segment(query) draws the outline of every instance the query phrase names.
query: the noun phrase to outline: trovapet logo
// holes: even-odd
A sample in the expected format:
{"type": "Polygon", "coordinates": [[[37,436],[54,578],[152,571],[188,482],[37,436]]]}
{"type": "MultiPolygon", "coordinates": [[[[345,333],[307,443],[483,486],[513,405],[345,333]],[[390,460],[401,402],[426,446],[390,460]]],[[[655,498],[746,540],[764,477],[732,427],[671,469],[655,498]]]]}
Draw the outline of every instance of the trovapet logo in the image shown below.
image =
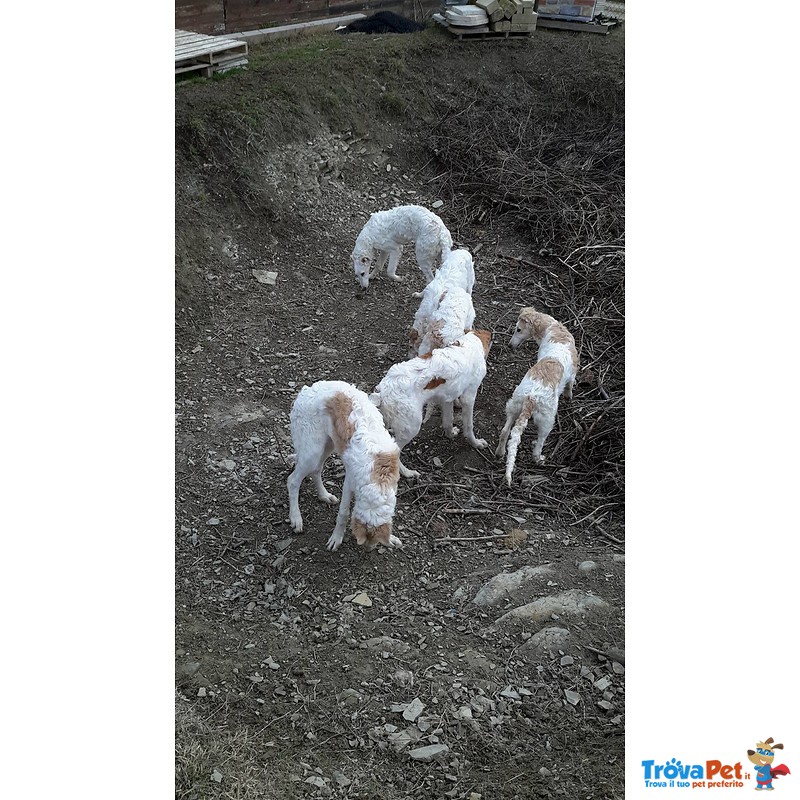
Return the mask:
{"type": "Polygon", "coordinates": [[[675,758],[662,762],[651,760],[642,761],[644,785],[647,789],[668,788],[695,789],[718,788],[732,789],[751,788],[762,791],[771,791],[775,789],[773,781],[780,777],[790,775],[790,770],[785,764],[773,765],[776,750],[783,750],[784,744],[774,744],[774,738],[770,738],[756,744],[756,750],[747,749],[747,758],[752,765],[743,766],[741,760],[730,763],[717,759],[710,759],[700,762],[683,762],[675,758]]]}
{"type": "Polygon", "coordinates": [[[732,765],[726,764],[719,760],[708,760],[702,763],[685,764],[673,757],[669,762],[659,763],[652,760],[642,762],[645,786],[649,788],[694,788],[743,787],[745,779],[749,777],[743,770],[742,764],[738,762],[732,765]]]}

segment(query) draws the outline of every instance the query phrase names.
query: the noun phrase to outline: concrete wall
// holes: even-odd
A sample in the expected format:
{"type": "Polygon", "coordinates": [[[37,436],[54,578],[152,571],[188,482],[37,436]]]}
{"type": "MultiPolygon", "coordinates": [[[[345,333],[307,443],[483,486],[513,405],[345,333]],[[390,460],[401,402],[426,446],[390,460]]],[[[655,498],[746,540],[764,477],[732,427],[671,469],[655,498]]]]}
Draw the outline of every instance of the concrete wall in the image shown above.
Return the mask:
{"type": "Polygon", "coordinates": [[[379,10],[391,10],[413,19],[420,19],[422,9],[426,19],[441,6],[441,0],[371,0],[367,2],[355,0],[175,0],[175,28],[209,34],[240,32],[275,25],[313,20],[359,12],[369,15],[379,10]]]}

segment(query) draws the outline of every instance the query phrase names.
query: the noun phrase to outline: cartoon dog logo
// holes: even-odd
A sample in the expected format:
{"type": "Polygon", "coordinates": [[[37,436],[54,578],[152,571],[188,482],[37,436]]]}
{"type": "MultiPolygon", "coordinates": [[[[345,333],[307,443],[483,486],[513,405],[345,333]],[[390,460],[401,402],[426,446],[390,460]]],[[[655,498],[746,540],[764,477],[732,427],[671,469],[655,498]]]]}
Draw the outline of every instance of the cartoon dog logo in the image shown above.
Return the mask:
{"type": "Polygon", "coordinates": [[[782,743],[773,744],[774,740],[771,736],[766,741],[757,743],[755,751],[751,750],[747,751],[748,758],[755,766],[757,785],[756,790],[773,790],[772,779],[790,774],[790,769],[783,764],[772,767],[776,750],[785,748],[782,743]]]}

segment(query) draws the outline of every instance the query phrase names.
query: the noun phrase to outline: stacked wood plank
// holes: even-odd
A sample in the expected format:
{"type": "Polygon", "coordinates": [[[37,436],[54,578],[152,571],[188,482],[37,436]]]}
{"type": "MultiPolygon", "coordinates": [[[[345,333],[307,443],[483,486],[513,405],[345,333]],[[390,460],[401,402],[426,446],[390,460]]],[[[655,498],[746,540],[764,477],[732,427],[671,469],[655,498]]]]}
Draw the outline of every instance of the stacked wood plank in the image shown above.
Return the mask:
{"type": "Polygon", "coordinates": [[[175,29],[175,75],[190,72],[198,72],[207,77],[211,77],[214,73],[227,71],[235,67],[247,65],[248,46],[246,42],[231,38],[211,36],[175,29]]]}

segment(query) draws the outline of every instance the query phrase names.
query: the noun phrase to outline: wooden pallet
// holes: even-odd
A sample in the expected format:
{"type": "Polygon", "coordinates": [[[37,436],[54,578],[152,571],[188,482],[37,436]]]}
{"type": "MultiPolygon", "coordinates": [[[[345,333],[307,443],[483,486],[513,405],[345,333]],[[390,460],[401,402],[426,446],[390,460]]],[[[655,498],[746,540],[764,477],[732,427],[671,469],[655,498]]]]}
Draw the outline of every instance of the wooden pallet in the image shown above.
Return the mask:
{"type": "Polygon", "coordinates": [[[223,37],[211,36],[175,29],[175,75],[195,71],[200,72],[207,77],[247,64],[248,45],[245,41],[223,37]]]}
{"type": "Polygon", "coordinates": [[[447,30],[460,41],[465,37],[470,39],[515,38],[528,38],[534,35],[535,30],[529,31],[495,31],[491,30],[486,26],[475,26],[472,28],[463,28],[450,26],[448,22],[439,14],[435,14],[431,17],[436,23],[447,30]]]}

